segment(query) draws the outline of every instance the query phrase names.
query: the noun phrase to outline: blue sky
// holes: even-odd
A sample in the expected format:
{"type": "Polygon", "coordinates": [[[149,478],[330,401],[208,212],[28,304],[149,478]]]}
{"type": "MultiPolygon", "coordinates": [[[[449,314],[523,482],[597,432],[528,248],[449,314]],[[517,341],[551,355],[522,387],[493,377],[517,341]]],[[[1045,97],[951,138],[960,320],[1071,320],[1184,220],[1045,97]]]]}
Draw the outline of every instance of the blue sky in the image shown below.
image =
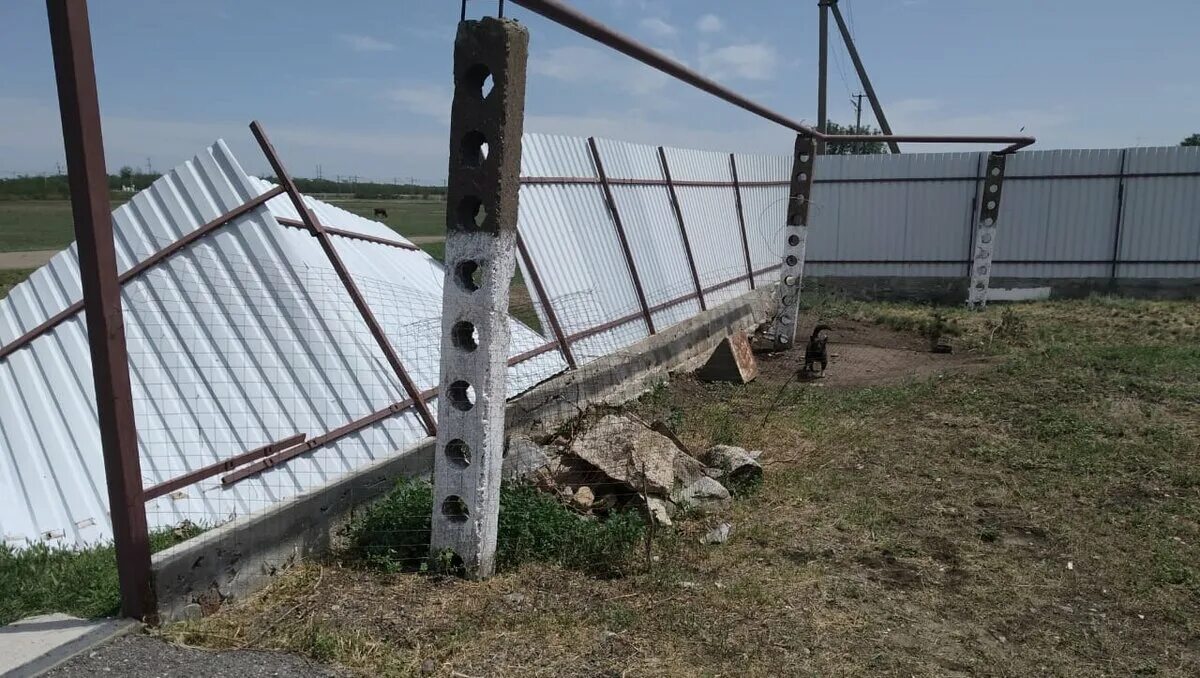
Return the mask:
{"type": "MultiPolygon", "coordinates": [[[[246,128],[251,119],[261,119],[295,175],[350,175],[441,182],[445,174],[452,38],[459,11],[457,0],[91,0],[91,18],[109,165],[170,167],[219,137],[228,141],[251,173],[267,170],[246,128]]],[[[1122,0],[840,0],[895,131],[909,133],[1030,133],[1039,137],[1038,149],[1173,144],[1200,128],[1200,39],[1200,1],[1166,0],[1144,4],[1122,0]]],[[[787,152],[790,133],[677,83],[509,3],[508,11],[532,30],[526,130],[596,136],[722,150],[787,152]]],[[[571,0],[573,5],[776,109],[811,122],[816,118],[816,0],[571,0]]],[[[53,171],[63,154],[43,0],[0,0],[0,174],[53,171]]],[[[835,38],[830,80],[831,118],[851,121],[850,93],[859,91],[852,66],[835,38]]],[[[471,14],[494,11],[494,1],[471,0],[471,14]]]]}

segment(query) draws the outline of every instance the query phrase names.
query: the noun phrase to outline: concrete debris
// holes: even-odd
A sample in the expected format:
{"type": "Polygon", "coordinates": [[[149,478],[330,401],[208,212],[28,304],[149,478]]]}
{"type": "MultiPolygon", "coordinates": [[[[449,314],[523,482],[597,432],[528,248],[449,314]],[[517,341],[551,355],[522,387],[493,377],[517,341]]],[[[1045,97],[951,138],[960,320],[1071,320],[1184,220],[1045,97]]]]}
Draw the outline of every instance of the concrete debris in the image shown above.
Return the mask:
{"type": "Polygon", "coordinates": [[[707,476],[703,476],[693,483],[672,494],[672,501],[682,507],[705,514],[727,509],[731,506],[732,500],[729,491],[719,482],[707,476]]]}
{"type": "Polygon", "coordinates": [[[701,541],[704,544],[714,545],[715,544],[722,544],[728,541],[732,528],[732,524],[728,522],[723,522],[709,531],[701,541]]]}
{"type": "Polygon", "coordinates": [[[504,480],[516,480],[530,477],[550,465],[550,458],[543,447],[527,436],[521,435],[511,435],[509,439],[502,465],[502,475],[504,480]]]}
{"type": "Polygon", "coordinates": [[[752,484],[761,481],[763,473],[762,465],[758,460],[762,453],[759,451],[749,452],[743,448],[725,445],[717,445],[707,449],[702,458],[709,466],[719,469],[723,472],[723,478],[727,484],[752,484]]]}
{"type": "Polygon", "coordinates": [[[672,526],[673,524],[670,514],[671,512],[666,501],[657,497],[649,497],[644,500],[651,516],[655,523],[661,526],[672,526]]]}
{"type": "Polygon", "coordinates": [[[675,444],[665,437],[624,417],[613,415],[605,415],[583,435],[575,439],[570,448],[570,452],[633,491],[662,495],[668,495],[673,488],[673,462],[676,452],[675,444]]]}
{"type": "Polygon", "coordinates": [[[697,378],[703,381],[729,382],[740,384],[748,383],[758,376],[758,367],[749,341],[745,332],[739,331],[728,336],[716,347],[706,363],[695,373],[697,378]]]}

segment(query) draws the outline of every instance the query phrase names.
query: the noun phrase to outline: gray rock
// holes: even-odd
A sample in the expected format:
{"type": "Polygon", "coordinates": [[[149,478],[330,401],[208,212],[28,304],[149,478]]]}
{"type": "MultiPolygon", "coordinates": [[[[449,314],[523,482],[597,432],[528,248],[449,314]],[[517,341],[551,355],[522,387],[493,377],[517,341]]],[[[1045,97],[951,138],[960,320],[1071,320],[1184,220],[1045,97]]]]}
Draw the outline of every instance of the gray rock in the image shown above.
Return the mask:
{"type": "Polygon", "coordinates": [[[719,482],[707,476],[702,476],[693,483],[672,494],[672,500],[677,504],[702,513],[709,513],[726,509],[731,506],[732,500],[729,491],[719,482]]]}
{"type": "Polygon", "coordinates": [[[705,544],[722,544],[728,541],[732,528],[732,524],[728,522],[724,522],[709,531],[701,541],[705,544]]]}
{"type": "Polygon", "coordinates": [[[647,507],[653,520],[659,525],[664,526],[672,526],[673,524],[670,515],[669,503],[658,497],[650,497],[645,499],[647,507]]]}
{"type": "Polygon", "coordinates": [[[665,496],[671,492],[674,482],[673,465],[677,450],[672,441],[640,424],[618,415],[607,415],[599,420],[585,433],[572,442],[570,452],[604,473],[610,478],[625,485],[634,492],[646,492],[665,496]]]}
{"type": "Polygon", "coordinates": [[[717,445],[708,449],[703,456],[704,461],[710,466],[721,470],[725,481],[736,485],[760,482],[764,471],[758,459],[762,452],[751,452],[739,447],[723,445],[717,445]]]}
{"type": "Polygon", "coordinates": [[[509,437],[506,454],[502,464],[502,475],[505,480],[515,480],[529,477],[550,465],[550,458],[543,447],[525,435],[513,435],[509,437]]]}

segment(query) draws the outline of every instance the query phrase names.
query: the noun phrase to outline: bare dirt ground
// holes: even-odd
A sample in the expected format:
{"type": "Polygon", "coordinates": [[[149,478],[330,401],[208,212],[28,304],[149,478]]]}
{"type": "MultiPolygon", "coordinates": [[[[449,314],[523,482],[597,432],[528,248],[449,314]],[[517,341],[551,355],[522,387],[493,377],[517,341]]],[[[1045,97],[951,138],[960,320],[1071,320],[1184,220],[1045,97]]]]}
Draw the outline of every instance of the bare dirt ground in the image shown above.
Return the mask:
{"type": "Polygon", "coordinates": [[[690,449],[721,443],[763,450],[766,475],[760,490],[719,515],[685,517],[650,541],[650,558],[634,573],[606,579],[533,563],[481,583],[372,570],[333,559],[291,570],[269,591],[199,621],[164,628],[164,637],[196,646],[288,650],[370,675],[507,676],[1031,676],[1200,676],[1200,309],[1196,304],[1098,299],[991,308],[985,313],[947,312],[962,331],[950,356],[921,353],[927,341],[913,330],[930,314],[922,307],[828,301],[804,319],[832,321],[831,351],[837,355],[826,380],[786,384],[802,356],[764,357],[762,378],[746,386],[704,384],[682,374],[629,406],[641,418],[667,422],[690,449]],[[734,526],[726,544],[702,545],[699,538],[721,521],[734,526]]]}
{"type": "Polygon", "coordinates": [[[41,250],[10,252],[0,252],[0,270],[27,269],[34,269],[43,266],[56,254],[62,250],[41,250]]]}

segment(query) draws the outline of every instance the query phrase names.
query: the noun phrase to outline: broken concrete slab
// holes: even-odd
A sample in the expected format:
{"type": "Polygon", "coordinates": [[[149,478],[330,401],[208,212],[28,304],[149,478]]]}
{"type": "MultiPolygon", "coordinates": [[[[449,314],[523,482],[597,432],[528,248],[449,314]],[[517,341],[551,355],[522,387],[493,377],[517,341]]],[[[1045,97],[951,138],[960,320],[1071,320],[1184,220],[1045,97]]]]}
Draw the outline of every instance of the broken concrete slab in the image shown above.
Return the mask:
{"type": "Polygon", "coordinates": [[[702,381],[735,383],[742,384],[748,383],[758,376],[758,365],[745,331],[738,331],[731,334],[719,343],[705,364],[695,372],[696,377],[702,381]]]}
{"type": "Polygon", "coordinates": [[[666,496],[672,491],[674,482],[673,464],[677,449],[672,441],[640,424],[618,415],[606,415],[589,428],[587,432],[572,442],[570,452],[634,492],[646,492],[666,496]]]}
{"type": "Polygon", "coordinates": [[[550,458],[543,447],[525,435],[513,435],[509,437],[502,465],[502,480],[509,481],[523,479],[532,476],[542,469],[548,467],[551,462],[550,458]]]}
{"type": "Polygon", "coordinates": [[[87,620],[60,613],[56,613],[26,618],[0,628],[0,676],[33,676],[38,675],[82,652],[140,626],[136,621],[129,619],[107,619],[87,620]]]}

